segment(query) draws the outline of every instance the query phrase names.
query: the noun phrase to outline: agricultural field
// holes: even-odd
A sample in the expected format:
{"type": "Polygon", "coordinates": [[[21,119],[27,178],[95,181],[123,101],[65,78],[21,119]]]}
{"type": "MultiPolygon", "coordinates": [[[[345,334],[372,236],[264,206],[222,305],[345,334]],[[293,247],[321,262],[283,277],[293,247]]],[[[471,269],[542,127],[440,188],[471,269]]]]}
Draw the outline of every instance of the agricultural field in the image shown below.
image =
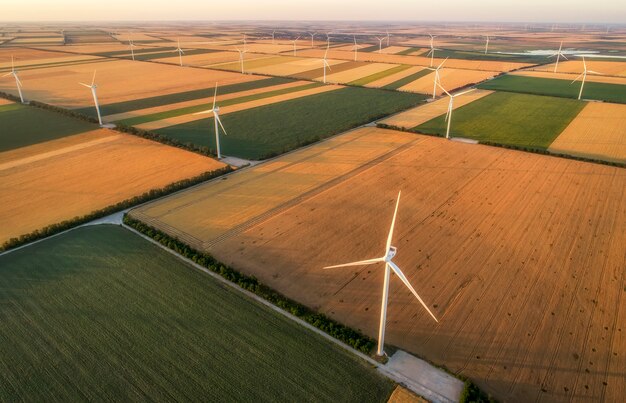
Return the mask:
{"type": "MultiPolygon", "coordinates": [[[[103,60],[98,57],[90,55],[79,55],[26,48],[12,47],[10,48],[0,48],[0,73],[4,73],[11,70],[11,58],[13,57],[15,61],[15,68],[21,72],[25,70],[49,68],[50,67],[99,62],[103,60]]],[[[7,77],[0,79],[0,83],[4,84],[7,82],[11,82],[12,78],[7,77]]]]}
{"type": "MultiPolygon", "coordinates": [[[[522,70],[510,73],[515,76],[519,76],[541,78],[565,80],[573,81],[577,78],[579,74],[573,73],[550,72],[531,70],[522,70]]],[[[586,83],[590,82],[601,83],[626,85],[626,77],[589,74],[586,77],[586,83]]]]}
{"type": "MultiPolygon", "coordinates": [[[[454,90],[481,82],[488,79],[492,78],[498,74],[497,72],[482,71],[474,70],[465,70],[442,68],[440,74],[441,85],[450,92],[454,90]]],[[[434,73],[432,73],[397,88],[401,91],[408,91],[432,95],[434,80],[434,73]]],[[[441,90],[437,88],[437,94],[441,94],[441,90]]]]}
{"type": "MultiPolygon", "coordinates": [[[[460,137],[473,139],[483,142],[487,142],[538,149],[547,149],[553,141],[577,115],[584,107],[585,103],[573,100],[533,95],[501,92],[495,92],[476,101],[461,107],[452,114],[452,122],[450,132],[450,137],[460,137]]],[[[443,114],[412,129],[417,132],[429,134],[445,135],[447,123],[443,114]]]]}
{"type": "MultiPolygon", "coordinates": [[[[596,71],[606,76],[613,76],[626,77],[626,62],[622,61],[610,61],[587,59],[586,61],[588,70],[596,71]]],[[[581,74],[584,68],[582,60],[576,60],[560,61],[558,67],[558,72],[562,73],[581,74]]],[[[533,67],[532,70],[550,72],[554,71],[554,63],[533,67]]],[[[591,74],[587,77],[590,78],[591,74]]]]}
{"type": "MultiPolygon", "coordinates": [[[[0,192],[0,244],[10,239],[59,222],[81,216],[151,190],[222,167],[222,163],[203,156],[129,135],[119,133],[59,115],[45,117],[49,112],[22,106],[17,111],[23,125],[9,125],[10,131],[2,131],[0,138],[3,150],[0,154],[0,186],[7,191],[0,192]],[[41,123],[33,125],[28,119],[40,119],[43,111],[45,125],[54,129],[49,131],[42,128],[41,123]]],[[[0,120],[5,113],[1,109],[14,105],[0,106],[0,120]]]]}
{"type": "MultiPolygon", "coordinates": [[[[515,75],[504,75],[483,83],[477,86],[483,89],[524,93],[577,99],[580,88],[580,81],[573,83],[569,80],[543,78],[527,77],[515,75]]],[[[611,84],[589,81],[586,81],[582,98],[592,100],[597,100],[616,103],[626,103],[626,85],[611,84]]]]}
{"type": "Polygon", "coordinates": [[[557,138],[552,142],[548,149],[551,152],[585,157],[590,158],[621,163],[626,163],[626,105],[599,103],[588,103],[583,109],[557,138]]]}
{"type": "Polygon", "coordinates": [[[367,363],[287,318],[220,283],[124,228],[108,225],[81,228],[0,257],[0,314],[4,325],[0,329],[0,368],[0,400],[70,400],[95,399],[126,400],[130,399],[221,400],[227,397],[232,400],[359,401],[386,402],[394,386],[367,363]]]}
{"type": "MultiPolygon", "coordinates": [[[[222,152],[227,155],[248,159],[263,159],[333,135],[373,121],[384,116],[407,109],[420,103],[424,99],[421,95],[352,87],[335,89],[331,86],[321,86],[326,92],[226,114],[220,117],[229,135],[220,138],[222,152]]],[[[190,143],[196,146],[214,148],[213,117],[156,129],[152,126],[140,126],[153,130],[157,133],[184,143],[190,143]]]]}
{"type": "MultiPolygon", "coordinates": [[[[563,400],[618,402],[626,391],[621,372],[626,345],[623,335],[626,311],[623,303],[626,231],[622,223],[626,221],[626,172],[619,168],[478,145],[463,144],[417,135],[408,145],[365,164],[361,170],[282,204],[271,214],[256,214],[232,224],[228,233],[198,233],[199,221],[228,225],[256,200],[245,196],[248,190],[235,184],[227,190],[230,203],[220,203],[217,210],[206,207],[211,184],[204,187],[204,196],[195,189],[154,205],[164,214],[169,208],[180,215],[160,226],[158,218],[149,223],[175,235],[191,231],[215,257],[292,297],[370,335],[377,334],[381,271],[372,266],[324,272],[322,266],[376,256],[386,235],[398,189],[403,191],[393,244],[399,246],[396,261],[440,320],[436,325],[399,281],[392,278],[387,327],[387,343],[427,358],[477,382],[479,386],[504,401],[563,400]]],[[[246,186],[263,188],[263,183],[280,185],[260,174],[265,164],[255,167],[257,178],[247,177],[246,186]]],[[[212,186],[224,187],[239,174],[234,174],[225,182],[215,181],[212,186]]],[[[324,151],[309,163],[327,160],[324,151]]],[[[287,161],[275,160],[271,164],[288,166],[287,161]]],[[[147,213],[150,205],[141,208],[147,213]]]]}

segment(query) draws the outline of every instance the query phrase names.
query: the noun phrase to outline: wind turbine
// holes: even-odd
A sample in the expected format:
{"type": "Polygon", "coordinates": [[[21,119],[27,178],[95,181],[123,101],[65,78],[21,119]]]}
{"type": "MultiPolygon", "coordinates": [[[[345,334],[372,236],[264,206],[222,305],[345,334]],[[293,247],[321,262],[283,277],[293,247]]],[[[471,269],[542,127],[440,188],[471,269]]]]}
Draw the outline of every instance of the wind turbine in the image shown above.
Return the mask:
{"type": "Polygon", "coordinates": [[[15,78],[16,84],[20,98],[21,103],[24,104],[26,103],[23,97],[22,89],[22,85],[21,81],[18,76],[18,72],[15,68],[14,63],[14,58],[12,55],[12,70],[9,72],[3,75],[2,77],[6,77],[11,75],[15,78]]]}
{"type": "Polygon", "coordinates": [[[315,36],[318,34],[314,32],[313,33],[309,33],[309,34],[311,37],[311,48],[314,48],[314,36],[315,36]]]}
{"type": "Polygon", "coordinates": [[[218,84],[216,81],[213,103],[212,109],[200,112],[194,113],[194,115],[198,115],[202,114],[213,113],[214,117],[215,133],[217,156],[218,159],[221,159],[221,153],[219,137],[219,132],[218,123],[222,130],[225,136],[227,133],[219,117],[219,106],[216,105],[216,100],[218,84]]]}
{"type": "Polygon", "coordinates": [[[94,73],[91,84],[87,84],[80,82],[79,84],[88,88],[91,90],[95,106],[97,113],[99,124],[101,126],[103,126],[97,95],[97,85],[95,84],[96,70],[94,70],[94,73]]]}
{"type": "Polygon", "coordinates": [[[382,49],[382,41],[386,40],[385,39],[385,37],[379,38],[381,37],[376,37],[376,38],[379,42],[379,49],[378,53],[381,53],[382,49]]]}
{"type": "Polygon", "coordinates": [[[476,89],[470,89],[470,90],[459,93],[453,95],[451,94],[440,85],[442,84],[437,84],[449,97],[449,102],[448,109],[446,114],[445,121],[447,121],[446,138],[447,139],[449,139],[449,135],[451,123],[451,118],[453,107],[453,102],[456,97],[466,94],[475,90],[476,89]]]}
{"type": "Polygon", "coordinates": [[[324,269],[329,269],[353,266],[361,266],[381,263],[385,263],[383,290],[381,306],[380,324],[379,329],[377,355],[381,356],[384,355],[384,342],[387,306],[388,302],[389,284],[391,271],[393,271],[418,300],[434,320],[438,323],[437,319],[417,293],[401,270],[393,261],[398,249],[391,245],[395,223],[397,215],[401,192],[399,192],[390,229],[385,248],[385,253],[382,257],[338,265],[324,267],[324,269]]]}
{"type": "Polygon", "coordinates": [[[488,52],[489,41],[490,39],[488,35],[485,35],[486,37],[485,52],[483,53],[487,54],[488,52]]]}
{"type": "Polygon", "coordinates": [[[354,51],[354,61],[357,61],[358,53],[359,46],[356,41],[356,37],[354,34],[354,44],[352,48],[354,51]]]}
{"type": "Polygon", "coordinates": [[[299,35],[295,40],[292,41],[293,45],[293,52],[295,57],[297,53],[297,48],[296,43],[298,39],[299,41],[300,37],[299,35]]]}
{"type": "Polygon", "coordinates": [[[327,61],[327,54],[329,49],[328,46],[324,55],[323,62],[323,83],[326,83],[326,68],[328,68],[328,70],[331,70],[331,68],[328,62],[327,61]]]}
{"type": "Polygon", "coordinates": [[[431,56],[430,67],[433,67],[433,62],[435,50],[440,50],[435,48],[434,47],[434,38],[437,37],[432,35],[432,34],[429,34],[430,38],[430,50],[427,54],[426,56],[431,56]]]}
{"type": "Polygon", "coordinates": [[[439,73],[439,71],[447,60],[449,58],[445,57],[447,58],[443,61],[441,63],[438,67],[434,68],[427,68],[435,72],[434,76],[434,80],[433,91],[432,99],[435,99],[436,95],[436,88],[439,83],[440,86],[441,81],[439,73]]]}
{"type": "Polygon", "coordinates": [[[277,31],[273,30],[272,33],[272,43],[274,46],[275,42],[275,32],[277,31]]]}
{"type": "Polygon", "coordinates": [[[246,33],[244,33],[243,36],[243,47],[244,51],[247,51],[246,47],[247,47],[246,37],[246,33]]]}
{"type": "Polygon", "coordinates": [[[587,73],[599,74],[603,74],[601,73],[590,70],[587,70],[586,62],[584,56],[582,56],[583,63],[584,67],[584,71],[577,77],[573,80],[571,84],[572,84],[580,78],[582,77],[581,85],[578,97],[578,100],[580,100],[582,96],[584,86],[586,78],[587,73]]]}
{"type": "Polygon", "coordinates": [[[239,52],[239,57],[241,68],[241,74],[244,74],[244,54],[248,51],[246,50],[241,50],[238,48],[235,49],[239,52]]]}
{"type": "Polygon", "coordinates": [[[387,47],[389,47],[389,45],[390,35],[388,30],[386,30],[386,35],[387,47]]]}
{"type": "Polygon", "coordinates": [[[182,57],[182,56],[184,53],[180,46],[180,42],[178,38],[177,41],[177,45],[178,43],[176,50],[175,48],[175,52],[178,52],[179,56],[179,62],[181,67],[183,66],[182,57]]]}
{"type": "Polygon", "coordinates": [[[559,61],[560,57],[562,57],[566,60],[568,60],[566,56],[561,52],[563,42],[561,41],[558,51],[547,57],[555,57],[556,55],[556,60],[555,64],[554,73],[558,72],[557,71],[559,61]]]}
{"type": "Polygon", "coordinates": [[[134,50],[134,48],[135,46],[131,38],[129,36],[129,48],[130,46],[132,60],[135,61],[134,50]]]}

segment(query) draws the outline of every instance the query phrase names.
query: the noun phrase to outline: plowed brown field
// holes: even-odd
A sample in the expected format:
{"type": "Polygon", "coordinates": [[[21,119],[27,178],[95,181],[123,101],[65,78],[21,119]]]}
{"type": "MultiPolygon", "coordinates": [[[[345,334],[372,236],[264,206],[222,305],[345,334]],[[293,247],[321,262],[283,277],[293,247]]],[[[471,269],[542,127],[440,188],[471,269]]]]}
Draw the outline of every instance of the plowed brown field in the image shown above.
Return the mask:
{"type": "MultiPolygon", "coordinates": [[[[477,145],[469,145],[416,135],[411,143],[364,165],[360,170],[289,202],[285,201],[270,214],[255,214],[234,228],[229,219],[246,211],[240,203],[255,205],[254,197],[247,197],[239,190],[264,183],[262,174],[242,187],[234,186],[225,191],[234,203],[224,203],[215,211],[204,205],[211,197],[210,185],[203,193],[178,194],[170,206],[160,201],[157,205],[163,215],[183,208],[188,214],[169,221],[162,228],[177,234],[195,233],[208,251],[224,262],[257,278],[287,295],[373,336],[377,334],[382,268],[371,266],[324,271],[322,266],[378,256],[383,248],[398,189],[403,191],[393,244],[399,247],[396,261],[441,321],[435,324],[401,283],[394,278],[391,283],[387,331],[387,342],[428,358],[472,379],[504,402],[550,401],[617,402],[626,394],[624,375],[626,304],[625,272],[626,264],[626,173],[624,169],[477,145]],[[231,230],[216,237],[201,224],[217,220],[231,230]]],[[[325,162],[325,152],[310,161],[325,162]]],[[[271,164],[289,164],[279,158],[271,164]]],[[[324,172],[312,165],[309,172],[324,172]]]]}
{"type": "Polygon", "coordinates": [[[132,136],[102,129],[11,151],[0,153],[0,229],[0,243],[42,227],[88,213],[153,189],[221,167],[222,163],[196,154],[132,136]]]}

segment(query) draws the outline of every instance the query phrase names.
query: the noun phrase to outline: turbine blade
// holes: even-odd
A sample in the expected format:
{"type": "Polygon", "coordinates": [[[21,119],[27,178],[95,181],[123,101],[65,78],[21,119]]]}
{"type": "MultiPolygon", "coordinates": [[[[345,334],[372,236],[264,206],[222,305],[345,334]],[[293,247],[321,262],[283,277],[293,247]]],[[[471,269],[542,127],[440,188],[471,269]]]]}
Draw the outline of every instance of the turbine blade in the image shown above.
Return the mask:
{"type": "Polygon", "coordinates": [[[575,82],[585,74],[583,73],[582,73],[574,79],[571,83],[572,84],[575,82]]]}
{"type": "Polygon", "coordinates": [[[199,112],[193,113],[193,115],[199,115],[211,113],[214,111],[211,109],[207,110],[206,110],[199,112]]]}
{"type": "Polygon", "coordinates": [[[15,76],[16,83],[19,87],[23,87],[23,86],[20,79],[19,78],[17,74],[13,75],[15,76]]]}
{"type": "Polygon", "coordinates": [[[221,127],[224,134],[225,135],[227,135],[227,133],[222,123],[218,113],[213,114],[215,115],[214,117],[217,121],[220,127],[221,127]]]}
{"type": "Polygon", "coordinates": [[[430,315],[437,323],[439,322],[435,316],[417,293],[408,280],[404,275],[398,266],[394,262],[390,261],[388,263],[393,270],[396,274],[402,281],[405,285],[409,289],[422,305],[430,315]]]}
{"type": "Polygon", "coordinates": [[[92,80],[92,86],[94,85],[95,81],[96,74],[97,70],[94,70],[94,72],[92,80]]]}
{"type": "Polygon", "coordinates": [[[598,74],[600,75],[604,73],[602,73],[591,70],[586,71],[589,73],[598,74]]]}
{"type": "Polygon", "coordinates": [[[566,60],[570,60],[562,53],[561,52],[560,57],[562,57],[566,60]]]}
{"type": "Polygon", "coordinates": [[[80,82],[79,83],[79,84],[84,86],[88,88],[91,88],[92,86],[88,84],[80,82]]]}
{"type": "Polygon", "coordinates": [[[4,77],[9,76],[13,74],[13,72],[9,72],[3,75],[1,76],[4,77]]]}
{"type": "Polygon", "coordinates": [[[455,97],[456,97],[466,94],[470,92],[475,91],[475,89],[469,89],[471,90],[464,91],[464,92],[453,95],[455,97]]]}
{"type": "Polygon", "coordinates": [[[448,57],[446,57],[437,68],[437,70],[441,68],[443,65],[448,59],[448,57]]]}
{"type": "Polygon", "coordinates": [[[444,89],[439,82],[437,82],[437,86],[439,86],[448,96],[452,97],[452,96],[446,89],[445,91],[445,87],[444,89]]]}
{"type": "Polygon", "coordinates": [[[336,268],[355,266],[359,266],[375,264],[376,263],[383,262],[386,260],[382,257],[380,258],[370,259],[366,260],[353,262],[349,263],[330,266],[323,267],[324,270],[336,268]]]}
{"type": "Polygon", "coordinates": [[[212,109],[215,109],[216,101],[217,91],[218,83],[216,82],[214,94],[213,103],[212,109]]]}
{"type": "Polygon", "coordinates": [[[401,193],[401,191],[399,191],[396,204],[392,221],[386,244],[386,252],[388,252],[391,246],[392,239],[393,235],[393,232],[397,215],[401,193]]]}

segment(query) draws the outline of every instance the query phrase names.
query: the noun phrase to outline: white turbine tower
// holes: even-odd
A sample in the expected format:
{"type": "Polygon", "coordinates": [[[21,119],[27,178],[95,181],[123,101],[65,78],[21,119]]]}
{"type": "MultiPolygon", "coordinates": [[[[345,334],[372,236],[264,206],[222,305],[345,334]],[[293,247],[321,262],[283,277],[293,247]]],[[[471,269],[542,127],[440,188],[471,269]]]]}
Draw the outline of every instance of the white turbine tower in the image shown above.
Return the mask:
{"type": "Polygon", "coordinates": [[[580,100],[582,96],[583,90],[585,84],[586,78],[587,73],[599,74],[603,74],[601,73],[590,70],[587,70],[586,62],[584,56],[582,56],[583,63],[584,69],[583,73],[582,73],[572,81],[572,84],[582,77],[580,91],[579,90],[578,100],[580,100]]]}
{"type": "Polygon", "coordinates": [[[390,40],[390,36],[392,35],[390,35],[388,30],[386,30],[386,37],[387,47],[389,47],[390,42],[389,42],[390,40]]]}
{"type": "Polygon", "coordinates": [[[275,32],[277,31],[273,30],[272,33],[272,43],[274,46],[275,42],[275,32]]]}
{"type": "Polygon", "coordinates": [[[91,90],[95,106],[97,113],[98,119],[100,126],[103,126],[97,95],[97,86],[95,82],[96,71],[94,69],[94,73],[91,84],[88,84],[80,82],[79,84],[91,89],[89,90],[91,90]]]}
{"type": "Polygon", "coordinates": [[[180,42],[178,38],[177,41],[177,47],[174,52],[178,52],[179,56],[179,63],[181,67],[183,66],[182,57],[182,56],[184,53],[183,49],[180,46],[180,42]]]}
{"type": "Polygon", "coordinates": [[[435,50],[441,50],[434,47],[434,39],[436,36],[431,35],[433,34],[429,34],[430,38],[430,50],[427,54],[426,56],[429,56],[430,54],[431,59],[430,63],[430,67],[433,67],[433,62],[435,50]]]}
{"type": "Polygon", "coordinates": [[[356,37],[354,34],[354,44],[352,48],[354,51],[354,61],[357,61],[358,55],[358,50],[360,46],[359,46],[356,41],[356,37]]]}
{"type": "Polygon", "coordinates": [[[382,356],[384,353],[384,342],[386,318],[388,299],[390,274],[392,270],[417,299],[436,322],[438,322],[437,319],[417,293],[401,270],[393,261],[398,249],[391,245],[393,236],[394,227],[398,210],[401,192],[399,192],[390,229],[387,240],[385,249],[385,253],[382,257],[338,265],[324,267],[324,269],[330,269],[343,267],[368,265],[380,263],[385,263],[383,290],[381,308],[378,342],[377,355],[382,356]]]}
{"type": "Polygon", "coordinates": [[[314,37],[318,34],[314,32],[313,33],[309,33],[309,34],[311,37],[311,48],[314,48],[314,37]]]}
{"type": "Polygon", "coordinates": [[[381,53],[382,49],[382,43],[385,39],[385,37],[376,37],[376,38],[379,42],[379,49],[378,53],[381,53]]]}
{"type": "Polygon", "coordinates": [[[324,55],[323,62],[323,83],[326,83],[326,69],[331,70],[331,68],[328,62],[327,61],[327,54],[329,49],[328,46],[324,55]]]}
{"type": "Polygon", "coordinates": [[[136,47],[133,42],[129,35],[129,45],[131,53],[132,60],[135,61],[134,51],[134,47],[136,47]]]}
{"type": "Polygon", "coordinates": [[[3,75],[2,77],[13,76],[16,82],[16,86],[18,91],[21,103],[24,104],[26,103],[23,96],[22,89],[22,84],[20,78],[19,80],[18,72],[15,68],[14,63],[14,58],[12,55],[12,70],[9,72],[3,75]]]}
{"type": "Polygon", "coordinates": [[[439,66],[435,68],[427,68],[435,72],[434,77],[433,92],[432,99],[435,99],[436,95],[436,87],[441,84],[441,81],[439,71],[447,60],[448,58],[445,59],[445,60],[441,62],[439,66]]]}
{"type": "Polygon", "coordinates": [[[490,39],[488,35],[484,35],[486,36],[485,51],[484,54],[487,54],[488,52],[489,41],[490,39]]]}
{"type": "Polygon", "coordinates": [[[473,89],[452,95],[439,84],[438,85],[449,97],[449,102],[448,109],[446,114],[445,121],[447,121],[446,138],[447,139],[449,139],[452,112],[453,108],[453,102],[456,97],[466,94],[475,90],[476,89],[473,89]]]}
{"type": "Polygon", "coordinates": [[[221,152],[219,136],[219,127],[221,127],[224,135],[228,135],[220,119],[219,114],[219,106],[217,106],[216,101],[218,84],[216,81],[213,103],[212,109],[200,112],[194,113],[194,115],[197,115],[210,113],[214,114],[215,139],[216,143],[217,159],[221,159],[221,152]]]}
{"type": "Polygon", "coordinates": [[[297,48],[296,43],[298,39],[299,41],[300,37],[299,35],[295,40],[292,41],[293,47],[293,55],[296,56],[297,52],[297,48]]]}
{"type": "Polygon", "coordinates": [[[245,50],[241,50],[238,48],[236,48],[239,54],[239,59],[241,67],[241,74],[244,74],[244,54],[248,52],[245,50]]]}
{"type": "Polygon", "coordinates": [[[560,45],[558,51],[548,57],[556,57],[554,72],[555,74],[557,71],[558,65],[560,57],[562,57],[566,60],[568,60],[566,56],[562,53],[562,46],[563,42],[561,40],[560,45]]]}

